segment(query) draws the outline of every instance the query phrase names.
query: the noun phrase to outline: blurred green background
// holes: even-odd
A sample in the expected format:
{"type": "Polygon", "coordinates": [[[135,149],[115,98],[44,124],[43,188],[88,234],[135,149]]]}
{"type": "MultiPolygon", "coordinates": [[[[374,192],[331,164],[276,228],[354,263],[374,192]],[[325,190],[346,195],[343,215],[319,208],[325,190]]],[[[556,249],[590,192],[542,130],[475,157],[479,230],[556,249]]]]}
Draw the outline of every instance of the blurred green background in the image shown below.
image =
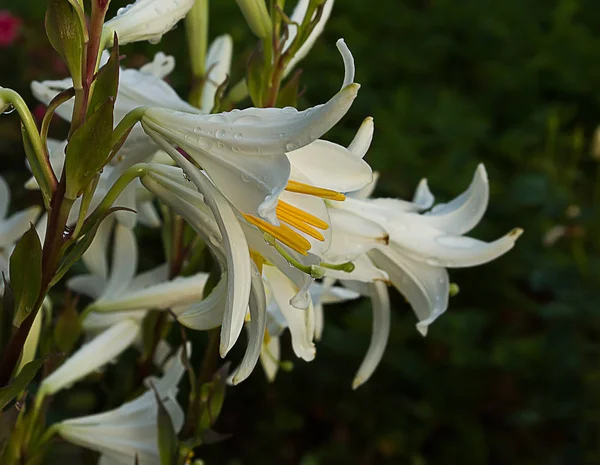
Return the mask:
{"type": "MultiPolygon", "coordinates": [[[[326,308],[326,329],[314,363],[296,362],[292,373],[281,372],[274,384],[268,385],[259,369],[239,388],[230,389],[216,430],[233,435],[227,441],[203,447],[200,456],[209,464],[299,464],[303,465],[348,464],[474,465],[487,464],[600,464],[600,294],[598,290],[600,265],[600,160],[593,157],[593,135],[600,118],[600,8],[596,0],[377,0],[338,0],[325,32],[304,62],[302,108],[325,100],[338,90],[344,70],[334,40],[343,36],[354,54],[361,91],[348,116],[326,137],[347,145],[364,117],[374,116],[377,132],[367,159],[381,174],[378,194],[408,198],[423,176],[441,202],[465,190],[479,161],[486,164],[491,182],[491,201],[487,216],[471,235],[492,241],[517,225],[526,230],[513,251],[491,264],[473,269],[450,271],[461,291],[424,339],[415,331],[415,318],[405,301],[393,292],[392,334],[384,360],[371,381],[354,392],[349,385],[367,347],[372,324],[368,301],[326,308]],[[543,240],[557,225],[563,235],[550,245],[543,240]]],[[[2,0],[2,7],[23,19],[20,36],[14,45],[0,50],[0,84],[20,91],[35,108],[28,82],[65,76],[65,70],[45,39],[42,20],[46,2],[42,0],[2,0]]],[[[28,175],[20,143],[17,117],[0,117],[0,171],[15,189],[13,209],[41,200],[20,187],[28,175]]],[[[228,31],[236,43],[232,81],[241,79],[253,40],[233,0],[219,0],[211,3],[211,37],[228,31]]],[[[189,76],[182,24],[158,45],[138,44],[122,48],[127,66],[139,66],[160,50],[176,56],[178,65],[169,82],[185,97],[189,76]]],[[[91,395],[91,383],[82,383],[56,401],[54,408],[78,412],[75,402],[91,395]]],[[[156,232],[142,230],[145,245],[153,246],[156,232]]],[[[289,340],[284,338],[284,358],[292,359],[289,340]]],[[[113,0],[112,11],[126,2],[113,0]]]]}

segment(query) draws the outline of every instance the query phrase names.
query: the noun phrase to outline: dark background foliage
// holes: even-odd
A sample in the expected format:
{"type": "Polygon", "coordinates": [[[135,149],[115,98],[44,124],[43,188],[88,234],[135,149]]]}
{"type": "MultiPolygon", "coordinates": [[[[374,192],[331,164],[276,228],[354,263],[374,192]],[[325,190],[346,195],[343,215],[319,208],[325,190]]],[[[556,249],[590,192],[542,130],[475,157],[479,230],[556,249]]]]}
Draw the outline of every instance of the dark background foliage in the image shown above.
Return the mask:
{"type": "MultiPolygon", "coordinates": [[[[451,277],[462,289],[425,339],[415,331],[415,318],[404,300],[393,292],[392,334],[384,360],[371,381],[354,392],[349,385],[367,347],[372,325],[368,301],[327,308],[325,334],[314,363],[295,361],[292,373],[281,372],[274,384],[268,386],[259,370],[239,388],[230,389],[216,429],[233,436],[227,441],[203,447],[199,452],[208,464],[383,464],[440,465],[600,463],[600,393],[599,342],[600,162],[591,156],[593,134],[599,120],[600,86],[600,8],[595,0],[377,0],[338,0],[326,31],[302,66],[303,107],[324,101],[339,88],[343,70],[334,40],[344,36],[355,57],[361,91],[347,118],[327,137],[348,144],[364,116],[374,116],[377,134],[367,159],[380,174],[379,195],[409,197],[420,178],[426,177],[439,200],[446,200],[466,189],[477,163],[486,164],[491,182],[491,203],[486,217],[472,235],[490,241],[518,225],[526,230],[515,249],[501,259],[476,269],[452,270],[451,277]],[[565,225],[565,234],[552,246],[544,245],[544,234],[557,225],[565,225]]],[[[24,20],[19,40],[13,46],[0,50],[0,85],[17,89],[36,107],[28,88],[29,81],[63,77],[66,71],[45,40],[42,23],[44,0],[2,0],[2,6],[24,20]]],[[[14,186],[14,209],[41,199],[19,187],[26,178],[16,116],[0,117],[1,174],[14,186]]],[[[114,366],[98,391],[90,380],[56,399],[53,415],[62,416],[112,405],[111,382],[127,383],[127,364],[114,366]]],[[[231,80],[240,80],[253,41],[233,0],[211,3],[211,37],[227,32],[234,37],[236,57],[231,80]]],[[[127,66],[139,66],[160,49],[176,56],[179,65],[169,81],[185,96],[189,75],[182,25],[155,46],[140,44],[123,47],[127,66]]],[[[158,245],[154,232],[141,231],[145,247],[158,245]]],[[[293,358],[287,340],[284,358],[293,358]]]]}

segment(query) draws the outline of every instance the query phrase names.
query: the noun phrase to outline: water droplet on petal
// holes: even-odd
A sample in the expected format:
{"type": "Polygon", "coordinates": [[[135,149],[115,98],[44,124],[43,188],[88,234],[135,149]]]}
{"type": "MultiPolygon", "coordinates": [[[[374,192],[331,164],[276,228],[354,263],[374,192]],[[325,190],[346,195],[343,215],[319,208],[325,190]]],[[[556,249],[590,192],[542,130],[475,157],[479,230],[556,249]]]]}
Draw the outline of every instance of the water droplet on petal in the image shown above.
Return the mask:
{"type": "Polygon", "coordinates": [[[221,138],[225,137],[227,133],[226,132],[224,129],[220,129],[216,131],[215,135],[217,138],[221,138]]]}
{"type": "Polygon", "coordinates": [[[197,127],[193,129],[194,133],[199,134],[203,131],[202,130],[200,127],[197,127]]]}
{"type": "Polygon", "coordinates": [[[16,108],[11,104],[10,103],[2,113],[3,114],[10,114],[14,112],[16,108]]]}
{"type": "Polygon", "coordinates": [[[235,133],[234,136],[234,138],[240,140],[238,139],[242,139],[243,135],[240,133],[235,133]]]}

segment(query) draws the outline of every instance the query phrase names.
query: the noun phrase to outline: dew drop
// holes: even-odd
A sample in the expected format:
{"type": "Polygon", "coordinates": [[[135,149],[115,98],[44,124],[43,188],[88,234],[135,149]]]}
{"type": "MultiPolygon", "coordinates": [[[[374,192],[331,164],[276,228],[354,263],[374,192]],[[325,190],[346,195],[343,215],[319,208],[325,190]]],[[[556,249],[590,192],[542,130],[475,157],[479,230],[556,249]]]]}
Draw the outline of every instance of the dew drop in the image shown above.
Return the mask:
{"type": "Polygon", "coordinates": [[[240,148],[236,146],[232,146],[231,149],[234,153],[238,153],[240,152],[240,148]]]}
{"type": "Polygon", "coordinates": [[[2,113],[3,114],[10,114],[14,112],[16,108],[11,104],[10,103],[2,113]]]}
{"type": "Polygon", "coordinates": [[[225,137],[227,133],[226,132],[224,129],[220,129],[216,131],[215,135],[217,138],[221,138],[225,137]]]}
{"type": "Polygon", "coordinates": [[[194,133],[199,134],[203,131],[202,130],[200,127],[197,127],[193,129],[194,133]]]}
{"type": "Polygon", "coordinates": [[[242,139],[243,135],[240,133],[235,133],[234,135],[234,139],[242,139]]]}
{"type": "Polygon", "coordinates": [[[222,149],[226,146],[221,142],[218,142],[217,144],[218,148],[222,149]]]}

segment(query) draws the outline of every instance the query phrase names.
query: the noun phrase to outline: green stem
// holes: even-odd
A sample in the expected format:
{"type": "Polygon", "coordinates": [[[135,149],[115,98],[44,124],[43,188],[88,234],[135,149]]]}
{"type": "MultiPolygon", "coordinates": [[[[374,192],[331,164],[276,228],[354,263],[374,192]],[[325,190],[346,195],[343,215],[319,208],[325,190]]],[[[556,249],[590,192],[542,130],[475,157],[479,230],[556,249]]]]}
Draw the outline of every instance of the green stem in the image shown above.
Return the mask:
{"type": "Polygon", "coordinates": [[[37,128],[36,122],[23,99],[18,93],[11,89],[0,88],[0,99],[13,106],[17,111],[20,117],[23,126],[31,143],[33,154],[26,150],[26,154],[34,175],[39,185],[47,205],[48,205],[53,193],[56,189],[58,183],[49,161],[46,155],[46,151],[37,128]]]}

